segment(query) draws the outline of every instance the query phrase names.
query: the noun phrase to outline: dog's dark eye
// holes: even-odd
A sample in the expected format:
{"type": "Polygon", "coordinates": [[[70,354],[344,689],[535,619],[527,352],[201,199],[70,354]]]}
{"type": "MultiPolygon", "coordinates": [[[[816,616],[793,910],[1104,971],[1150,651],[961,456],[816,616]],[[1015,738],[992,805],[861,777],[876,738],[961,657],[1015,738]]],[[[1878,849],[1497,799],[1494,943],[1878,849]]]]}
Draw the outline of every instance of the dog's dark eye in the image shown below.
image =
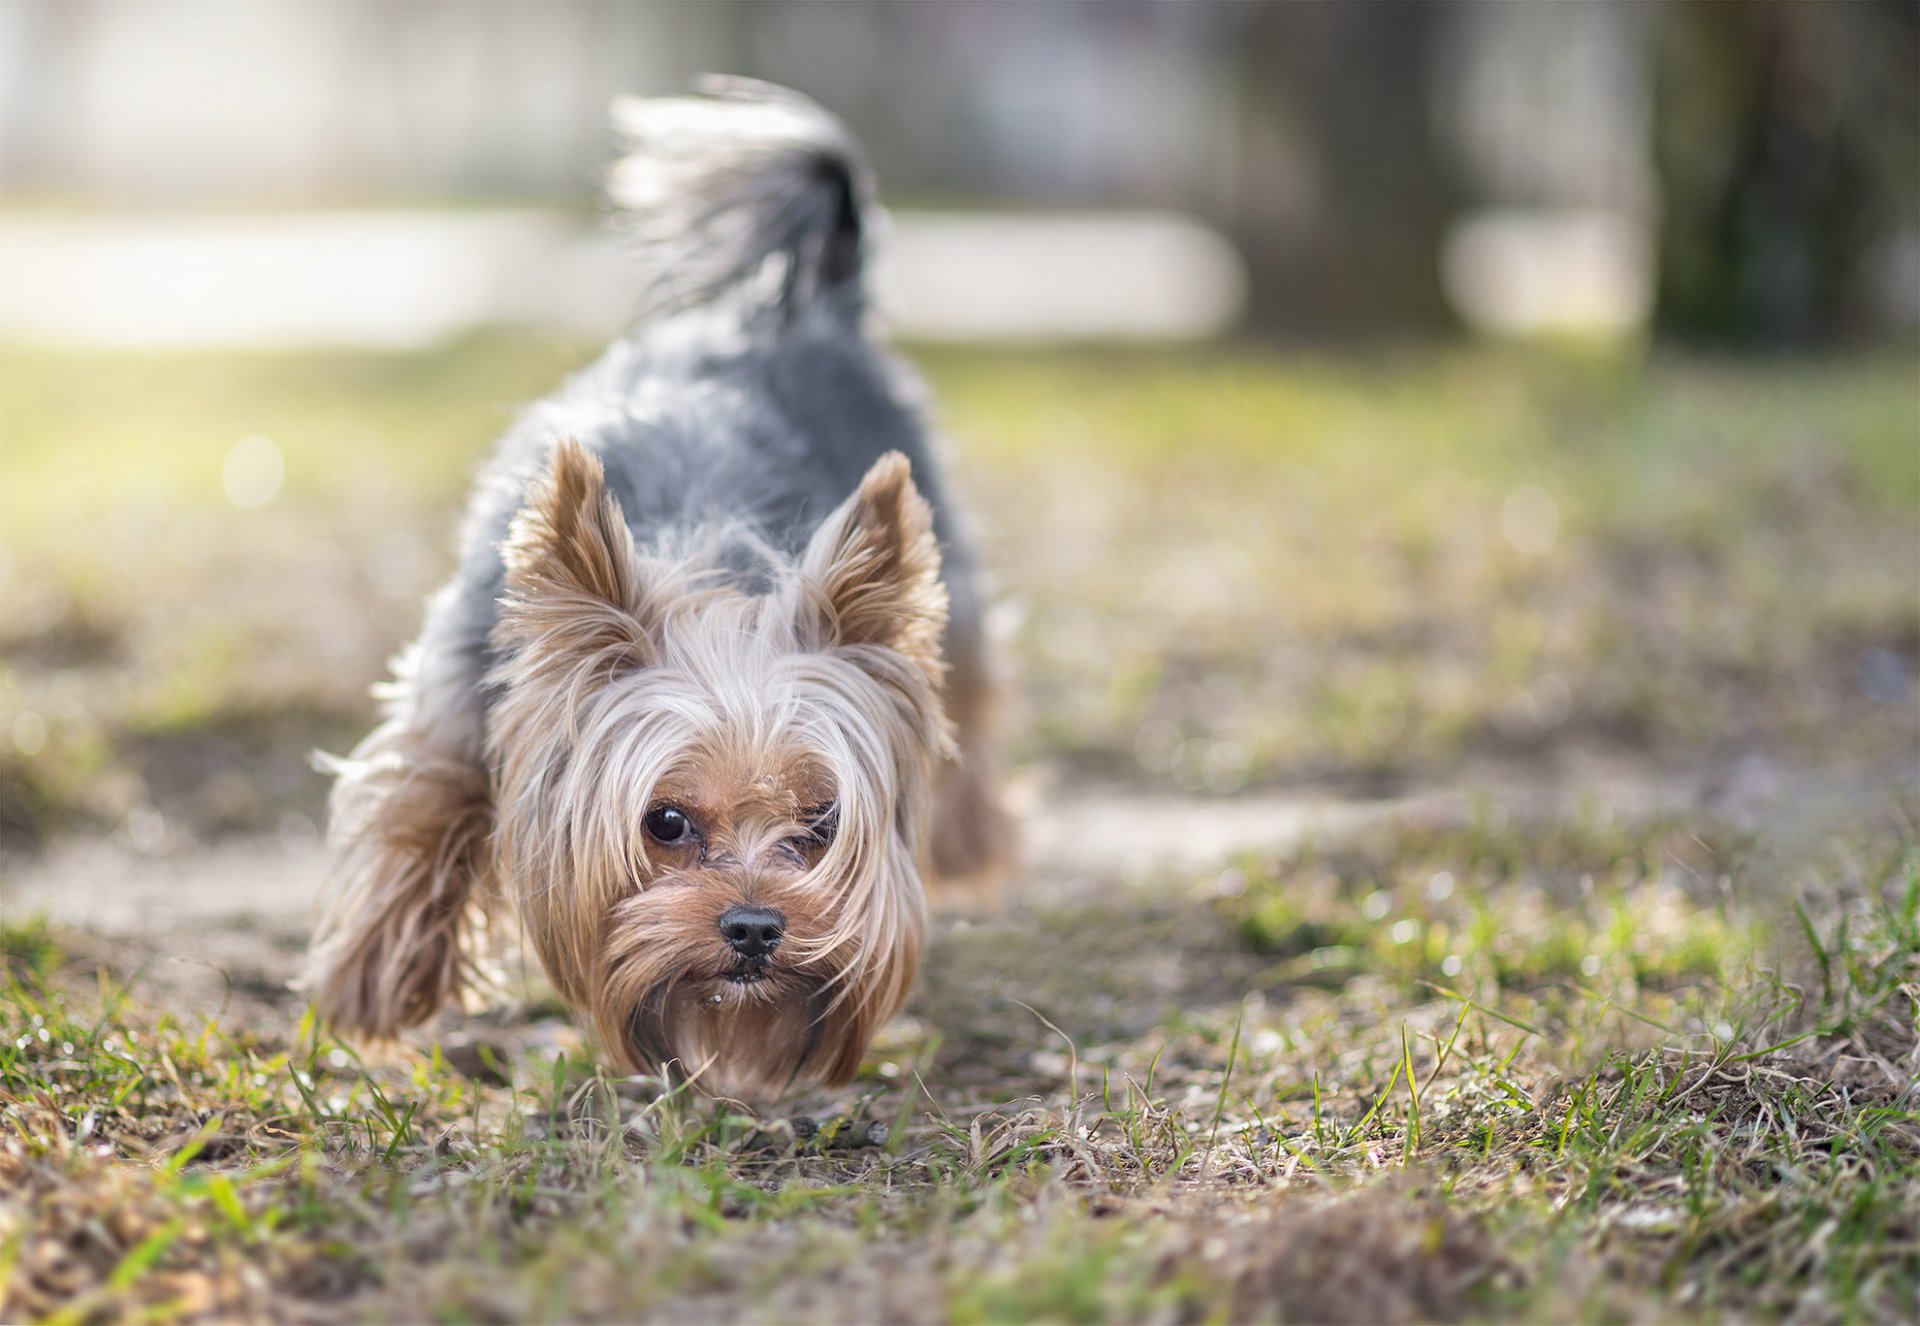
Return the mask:
{"type": "Polygon", "coordinates": [[[810,808],[802,814],[807,828],[801,839],[805,845],[815,848],[823,848],[832,842],[837,832],[838,818],[837,803],[810,808]]]}
{"type": "Polygon", "coordinates": [[[682,843],[691,836],[692,826],[686,814],[675,806],[658,806],[648,811],[643,822],[647,834],[656,842],[666,845],[682,843]]]}

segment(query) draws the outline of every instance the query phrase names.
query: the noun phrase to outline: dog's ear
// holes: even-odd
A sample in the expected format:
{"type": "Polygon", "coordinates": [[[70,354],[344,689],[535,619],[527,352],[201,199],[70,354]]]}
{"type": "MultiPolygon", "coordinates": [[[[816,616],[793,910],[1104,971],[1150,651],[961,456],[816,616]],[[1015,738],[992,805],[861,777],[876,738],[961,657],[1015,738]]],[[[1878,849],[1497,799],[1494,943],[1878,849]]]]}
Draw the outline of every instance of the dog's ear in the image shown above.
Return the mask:
{"type": "Polygon", "coordinates": [[[806,597],[801,610],[803,632],[814,647],[881,646],[911,659],[937,685],[944,671],[941,642],[948,611],[947,593],[940,579],[940,554],[933,530],[931,509],[914,486],[906,457],[890,451],[871,467],[854,493],[826,519],[812,537],[800,563],[806,597]]]}
{"type": "Polygon", "coordinates": [[[506,652],[518,655],[521,673],[593,662],[616,670],[645,664],[652,654],[647,625],[647,605],[639,556],[616,499],[607,489],[601,461],[570,438],[555,445],[546,474],[533,485],[502,546],[506,588],[494,641],[506,652]]]}

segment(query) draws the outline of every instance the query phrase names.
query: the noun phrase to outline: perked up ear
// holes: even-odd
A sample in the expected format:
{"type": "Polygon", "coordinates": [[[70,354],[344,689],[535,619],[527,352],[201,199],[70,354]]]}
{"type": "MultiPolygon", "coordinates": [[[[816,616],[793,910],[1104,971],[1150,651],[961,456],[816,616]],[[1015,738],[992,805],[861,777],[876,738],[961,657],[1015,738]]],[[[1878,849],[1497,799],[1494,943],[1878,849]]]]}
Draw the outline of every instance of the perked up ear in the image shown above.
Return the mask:
{"type": "Polygon", "coordinates": [[[602,462],[569,437],[555,445],[546,475],[533,485],[502,546],[506,591],[494,639],[502,648],[522,653],[535,666],[597,661],[619,666],[644,664],[652,652],[644,622],[645,598],[639,556],[616,499],[607,490],[602,462]]]}
{"type": "Polygon", "coordinates": [[[913,661],[937,685],[944,671],[941,642],[948,611],[947,593],[940,579],[940,554],[933,530],[931,509],[913,484],[908,460],[900,452],[889,452],[873,464],[856,490],[815,532],[801,561],[801,572],[814,592],[811,602],[821,647],[878,646],[893,650],[913,661]]]}

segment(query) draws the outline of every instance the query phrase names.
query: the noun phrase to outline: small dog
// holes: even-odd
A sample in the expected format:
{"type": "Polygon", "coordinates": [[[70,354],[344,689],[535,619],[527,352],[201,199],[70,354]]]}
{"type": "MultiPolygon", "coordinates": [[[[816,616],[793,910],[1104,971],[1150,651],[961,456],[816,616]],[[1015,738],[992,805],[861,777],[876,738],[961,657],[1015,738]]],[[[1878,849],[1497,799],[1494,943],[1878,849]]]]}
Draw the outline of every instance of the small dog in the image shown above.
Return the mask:
{"type": "Polygon", "coordinates": [[[334,771],[330,835],[338,856],[304,981],[320,1013],[342,1032],[387,1039],[471,990],[485,967],[490,926],[513,915],[556,990],[622,1070],[664,1072],[715,1094],[765,1099],[802,1085],[849,1081],[873,1033],[908,994],[926,931],[924,881],[991,880],[1008,861],[1009,825],[997,799],[988,727],[991,696],[975,564],[935,462],[915,382],[868,334],[864,272],[877,218],[869,176],[844,128],[804,97],[760,83],[713,80],[700,98],[616,102],[615,121],[634,149],[611,170],[609,191],[637,229],[645,294],[638,327],[515,424],[485,469],[464,524],[459,571],[429,602],[421,638],[396,661],[381,724],[334,771]]]}

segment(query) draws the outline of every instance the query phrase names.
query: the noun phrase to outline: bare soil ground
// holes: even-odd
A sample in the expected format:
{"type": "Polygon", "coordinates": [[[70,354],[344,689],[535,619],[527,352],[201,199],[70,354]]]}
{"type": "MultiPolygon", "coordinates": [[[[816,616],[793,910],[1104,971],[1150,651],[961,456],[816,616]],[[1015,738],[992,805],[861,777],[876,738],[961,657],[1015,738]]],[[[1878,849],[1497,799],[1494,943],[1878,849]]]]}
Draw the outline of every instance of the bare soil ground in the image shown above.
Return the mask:
{"type": "MultiPolygon", "coordinates": [[[[1124,927],[1127,904],[1181,895],[1194,880],[1209,881],[1236,861],[1347,847],[1402,830],[1462,830],[1488,814],[1532,826],[1570,823],[1597,804],[1629,823],[1704,821],[1749,835],[1764,825],[1769,846],[1810,855],[1867,807],[1897,805],[1901,768],[1873,772],[1790,769],[1755,759],[1741,767],[1655,781],[1595,772],[1571,789],[1517,783],[1370,800],[1259,791],[1222,799],[1166,790],[1100,786],[1024,791],[1021,865],[999,912],[942,916],[943,932],[1008,938],[1037,910],[1066,906],[1114,910],[1113,927],[1124,927]]],[[[75,836],[44,852],[0,860],[8,916],[39,917],[65,929],[123,943],[153,955],[142,984],[177,1013],[225,1014],[235,993],[292,1007],[285,990],[296,977],[329,863],[320,838],[297,828],[280,836],[236,835],[142,851],[120,837],[75,836]]],[[[1192,966],[1193,954],[1166,953],[1175,966],[1192,966]]]]}

